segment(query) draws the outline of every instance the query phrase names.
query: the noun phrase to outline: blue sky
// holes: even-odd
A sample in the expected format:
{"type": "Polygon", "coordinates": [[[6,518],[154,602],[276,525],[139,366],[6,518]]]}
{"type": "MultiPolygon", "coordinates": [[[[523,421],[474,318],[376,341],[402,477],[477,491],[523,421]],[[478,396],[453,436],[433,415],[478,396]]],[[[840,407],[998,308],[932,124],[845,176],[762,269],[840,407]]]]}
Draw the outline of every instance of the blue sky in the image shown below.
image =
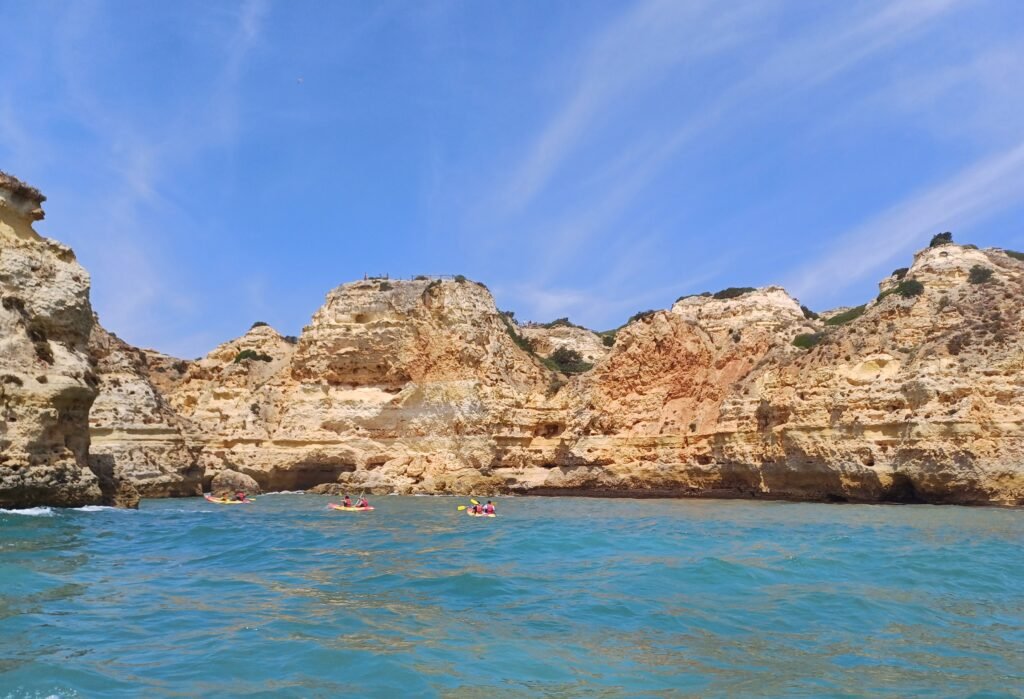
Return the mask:
{"type": "Polygon", "coordinates": [[[957,241],[1024,249],[1024,2],[1010,0],[801,1],[473,2],[175,2],[0,0],[5,36],[0,92],[0,167],[41,188],[49,197],[39,231],[71,245],[93,276],[93,304],[107,327],[134,344],[194,358],[261,320],[296,335],[332,287],[365,274],[462,274],[489,284],[500,306],[523,319],[547,320],[564,315],[598,330],[618,325],[637,310],[668,307],[679,295],[739,285],[782,284],[814,309],[862,302],[876,294],[875,283],[941,230],[953,230],[957,241]]]}

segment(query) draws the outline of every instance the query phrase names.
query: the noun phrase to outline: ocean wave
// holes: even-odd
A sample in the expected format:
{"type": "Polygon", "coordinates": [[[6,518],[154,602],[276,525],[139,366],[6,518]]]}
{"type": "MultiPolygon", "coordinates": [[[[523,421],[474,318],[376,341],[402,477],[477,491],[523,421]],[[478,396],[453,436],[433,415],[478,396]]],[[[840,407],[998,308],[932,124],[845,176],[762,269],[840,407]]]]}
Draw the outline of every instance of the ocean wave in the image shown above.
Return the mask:
{"type": "Polygon", "coordinates": [[[81,512],[94,512],[112,510],[129,511],[124,508],[118,508],[110,506],[104,506],[88,505],[75,508],[68,508],[74,511],[81,512]]]}
{"type": "Polygon", "coordinates": [[[27,516],[44,516],[48,517],[53,515],[53,511],[52,508],[43,506],[44,507],[36,507],[21,509],[8,509],[0,508],[0,514],[11,514],[27,516]]]}
{"type": "Polygon", "coordinates": [[[265,497],[275,495],[304,495],[306,491],[300,490],[286,490],[282,491],[277,491],[265,493],[255,497],[265,497]]]}

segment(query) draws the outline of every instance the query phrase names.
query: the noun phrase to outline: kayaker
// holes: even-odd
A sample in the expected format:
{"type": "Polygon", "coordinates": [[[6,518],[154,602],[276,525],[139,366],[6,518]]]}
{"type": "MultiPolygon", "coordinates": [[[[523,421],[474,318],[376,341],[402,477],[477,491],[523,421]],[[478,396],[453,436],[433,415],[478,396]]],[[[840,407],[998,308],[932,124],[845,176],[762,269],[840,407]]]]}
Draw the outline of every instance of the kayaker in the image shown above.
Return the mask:
{"type": "Polygon", "coordinates": [[[368,500],[364,497],[361,497],[358,502],[356,506],[358,508],[368,508],[369,506],[368,500]]]}
{"type": "Polygon", "coordinates": [[[234,500],[240,502],[244,502],[247,496],[244,491],[239,490],[235,492],[234,500]]]}
{"type": "Polygon", "coordinates": [[[352,507],[352,503],[351,499],[349,495],[345,495],[342,505],[343,504],[344,507],[352,507]]]}
{"type": "Polygon", "coordinates": [[[483,511],[484,514],[495,514],[495,507],[492,501],[488,500],[486,505],[484,506],[483,511]]]}

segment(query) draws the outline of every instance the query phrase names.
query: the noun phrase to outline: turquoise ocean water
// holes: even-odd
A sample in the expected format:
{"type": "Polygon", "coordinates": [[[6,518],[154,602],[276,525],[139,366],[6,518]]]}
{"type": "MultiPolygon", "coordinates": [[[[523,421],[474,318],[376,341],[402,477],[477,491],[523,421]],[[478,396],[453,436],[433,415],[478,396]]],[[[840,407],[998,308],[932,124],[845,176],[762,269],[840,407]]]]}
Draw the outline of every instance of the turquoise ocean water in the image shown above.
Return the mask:
{"type": "Polygon", "coordinates": [[[499,500],[499,519],[473,519],[457,513],[455,498],[380,497],[372,514],[327,511],[327,497],[274,494],[247,506],[218,506],[199,499],[144,501],[139,511],[38,509],[22,515],[0,511],[0,697],[217,696],[631,697],[640,696],[1024,696],[1024,511],[918,506],[868,506],[706,501],[511,498],[499,500]]]}

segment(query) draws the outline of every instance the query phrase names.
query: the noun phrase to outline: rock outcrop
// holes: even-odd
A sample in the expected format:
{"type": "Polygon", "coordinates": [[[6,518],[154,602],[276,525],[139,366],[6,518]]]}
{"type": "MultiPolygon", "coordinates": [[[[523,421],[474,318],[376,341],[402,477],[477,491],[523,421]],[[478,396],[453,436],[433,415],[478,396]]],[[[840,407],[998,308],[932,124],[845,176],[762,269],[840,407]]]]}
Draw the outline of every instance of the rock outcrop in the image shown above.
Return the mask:
{"type": "Polygon", "coordinates": [[[267,326],[259,326],[194,363],[168,397],[173,407],[196,427],[195,440],[203,445],[202,459],[209,477],[226,468],[252,475],[265,490],[303,489],[334,482],[378,490],[438,492],[467,489],[479,483],[502,484],[488,479],[496,451],[495,434],[511,430],[532,435],[535,411],[543,411],[551,372],[514,342],[512,326],[498,313],[488,289],[471,281],[439,280],[409,281],[369,280],[343,285],[332,292],[294,345],[267,326]]]}
{"type": "Polygon", "coordinates": [[[248,496],[258,495],[262,492],[257,482],[248,475],[228,469],[224,469],[218,472],[216,476],[212,478],[210,492],[215,497],[230,497],[239,492],[243,492],[248,496]]]}
{"type": "Polygon", "coordinates": [[[101,502],[100,480],[88,465],[88,412],[97,394],[97,380],[88,359],[87,344],[93,321],[89,298],[89,277],[68,247],[37,235],[31,224],[44,216],[41,207],[44,197],[36,190],[0,172],[0,508],[50,504],[74,506],[101,502]]]}
{"type": "Polygon", "coordinates": [[[557,322],[545,325],[529,324],[519,327],[518,332],[532,343],[533,348],[538,355],[548,358],[557,350],[562,348],[577,352],[585,362],[592,364],[597,363],[609,353],[610,347],[605,345],[600,335],[588,329],[565,322],[557,322]]]}
{"type": "Polygon", "coordinates": [[[127,344],[95,323],[89,340],[89,350],[99,381],[99,393],[89,414],[91,441],[89,461],[95,473],[109,473],[115,482],[132,484],[139,497],[166,497],[200,495],[204,472],[198,462],[198,451],[186,442],[187,424],[173,410],[151,380],[147,353],[127,344]]]}

